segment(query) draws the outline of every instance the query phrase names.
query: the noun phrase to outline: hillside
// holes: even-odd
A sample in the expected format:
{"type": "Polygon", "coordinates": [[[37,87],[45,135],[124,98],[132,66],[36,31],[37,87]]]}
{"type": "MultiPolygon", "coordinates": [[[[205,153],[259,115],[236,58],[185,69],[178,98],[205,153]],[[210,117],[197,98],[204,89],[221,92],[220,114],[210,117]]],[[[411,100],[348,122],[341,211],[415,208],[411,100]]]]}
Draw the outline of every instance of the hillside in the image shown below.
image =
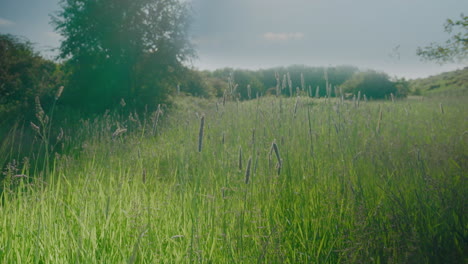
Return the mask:
{"type": "Polygon", "coordinates": [[[463,69],[444,73],[437,75],[424,78],[417,79],[410,81],[410,87],[413,92],[417,94],[423,94],[428,95],[449,92],[461,91],[460,92],[468,90],[468,66],[463,69]]]}

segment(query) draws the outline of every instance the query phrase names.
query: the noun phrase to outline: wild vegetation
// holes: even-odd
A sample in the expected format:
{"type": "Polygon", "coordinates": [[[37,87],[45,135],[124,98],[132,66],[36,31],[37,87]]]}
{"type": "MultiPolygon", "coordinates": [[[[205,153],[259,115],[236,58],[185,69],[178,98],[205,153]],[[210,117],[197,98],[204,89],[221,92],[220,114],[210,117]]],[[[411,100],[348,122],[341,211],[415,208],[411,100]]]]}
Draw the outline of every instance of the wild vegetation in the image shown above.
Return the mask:
{"type": "MultiPolygon", "coordinates": [[[[187,2],[174,0],[109,1],[82,1],[62,0],[60,11],[53,16],[53,24],[64,39],[60,49],[60,61],[48,61],[39,56],[28,41],[11,35],[0,35],[0,263],[388,263],[464,263],[468,261],[468,218],[466,213],[468,190],[468,141],[466,69],[425,80],[406,81],[373,71],[361,72],[354,66],[319,67],[293,66],[253,71],[230,68],[201,72],[188,67],[186,63],[194,54],[187,33],[190,17],[187,2]],[[410,93],[424,96],[404,98],[410,93]]],[[[458,42],[439,53],[433,49],[421,50],[421,56],[464,56],[466,49],[458,42]]],[[[448,21],[449,30],[466,24],[448,21]]],[[[455,41],[463,41],[462,34],[455,34],[455,41]]]]}
{"type": "MultiPolygon", "coordinates": [[[[54,146],[61,146],[43,153],[51,157],[48,170],[35,170],[34,158],[10,155],[4,173],[2,200],[0,208],[0,260],[5,263],[67,263],[74,262],[97,263],[165,263],[170,262],[229,263],[461,263],[467,259],[467,171],[468,141],[465,97],[439,97],[420,100],[371,101],[324,98],[268,96],[244,102],[230,99],[209,100],[183,96],[177,98],[170,113],[161,108],[151,115],[137,116],[122,106],[120,111],[91,120],[83,120],[77,127],[73,138],[65,134],[54,146]]],[[[62,132],[44,130],[36,119],[38,144],[53,145],[45,139],[58,136],[62,132]]],[[[15,149],[28,147],[15,141],[15,149]]],[[[39,112],[38,118],[46,118],[46,114],[39,112]]],[[[8,139],[14,142],[16,132],[8,139]]]]}
{"type": "Polygon", "coordinates": [[[463,69],[444,73],[426,78],[416,79],[410,81],[411,92],[416,95],[437,96],[444,95],[452,95],[457,93],[464,94],[468,89],[468,66],[463,69]]]}

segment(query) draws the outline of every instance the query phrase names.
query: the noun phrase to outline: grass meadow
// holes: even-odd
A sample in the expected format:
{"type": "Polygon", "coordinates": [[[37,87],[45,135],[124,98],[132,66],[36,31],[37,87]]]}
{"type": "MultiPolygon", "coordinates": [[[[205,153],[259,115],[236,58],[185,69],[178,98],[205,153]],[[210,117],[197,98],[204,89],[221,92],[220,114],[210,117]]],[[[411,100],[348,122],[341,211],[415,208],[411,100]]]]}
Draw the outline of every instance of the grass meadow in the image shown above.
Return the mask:
{"type": "MultiPolygon", "coordinates": [[[[390,101],[345,101],[334,99],[264,97],[244,102],[207,100],[181,96],[170,111],[139,116],[122,111],[74,124],[72,136],[66,129],[62,139],[56,140],[59,130],[46,128],[34,143],[43,151],[31,151],[28,158],[14,154],[18,148],[28,149],[29,145],[15,140],[16,130],[9,135],[11,144],[2,146],[2,158],[6,163],[0,209],[0,263],[466,263],[468,259],[468,124],[467,94],[455,97],[432,97],[390,101]],[[37,169],[41,162],[48,163],[43,169],[37,169]]],[[[25,125],[17,131],[30,131],[31,127],[25,125]]]]}

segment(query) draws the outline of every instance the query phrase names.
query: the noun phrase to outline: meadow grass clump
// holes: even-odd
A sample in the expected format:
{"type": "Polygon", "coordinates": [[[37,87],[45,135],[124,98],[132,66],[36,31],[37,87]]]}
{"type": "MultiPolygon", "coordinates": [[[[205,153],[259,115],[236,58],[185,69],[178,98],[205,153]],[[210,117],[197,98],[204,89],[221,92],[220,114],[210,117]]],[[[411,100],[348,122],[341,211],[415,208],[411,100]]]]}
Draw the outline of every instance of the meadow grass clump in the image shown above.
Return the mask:
{"type": "MultiPolygon", "coordinates": [[[[227,101],[222,105],[210,100],[186,97],[177,98],[174,107],[160,120],[155,134],[153,121],[143,119],[140,127],[130,117],[110,114],[97,119],[82,121],[75,134],[77,138],[64,140],[69,146],[55,158],[44,182],[19,180],[14,183],[21,187],[1,194],[0,219],[0,263],[191,263],[463,263],[467,256],[466,225],[467,168],[468,144],[465,97],[428,98],[423,101],[401,100],[363,103],[356,107],[350,101],[338,99],[300,98],[301,106],[296,108],[297,98],[285,98],[278,95],[245,102],[227,101]],[[113,137],[113,133],[127,127],[126,132],[113,137]],[[439,110],[440,102],[444,105],[444,113],[439,110]]],[[[3,171],[12,176],[23,174],[21,165],[11,162],[3,171]]],[[[289,87],[287,74],[284,79],[284,90],[289,87]]],[[[27,175],[35,180],[36,173],[27,175]]]]}

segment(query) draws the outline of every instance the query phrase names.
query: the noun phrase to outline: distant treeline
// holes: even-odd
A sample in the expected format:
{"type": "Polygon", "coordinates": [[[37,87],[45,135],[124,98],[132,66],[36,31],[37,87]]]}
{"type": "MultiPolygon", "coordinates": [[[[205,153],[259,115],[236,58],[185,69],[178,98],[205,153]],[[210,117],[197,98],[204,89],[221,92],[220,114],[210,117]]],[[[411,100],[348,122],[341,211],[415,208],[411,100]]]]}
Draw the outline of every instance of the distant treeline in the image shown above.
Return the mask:
{"type": "MultiPolygon", "coordinates": [[[[62,98],[57,101],[58,107],[82,110],[79,103],[85,101],[87,106],[99,105],[102,107],[94,107],[91,113],[98,114],[114,106],[118,106],[122,99],[136,109],[146,109],[150,107],[155,107],[160,103],[170,104],[170,95],[181,93],[208,98],[219,97],[227,97],[231,99],[247,100],[262,96],[270,95],[293,96],[299,95],[314,97],[330,97],[361,93],[369,98],[379,99],[392,94],[404,97],[408,91],[407,81],[401,80],[391,80],[386,74],[370,71],[361,73],[358,68],[353,66],[319,67],[311,67],[302,65],[256,70],[249,70],[226,68],[213,71],[200,71],[184,66],[169,70],[168,76],[140,75],[139,83],[145,83],[145,94],[120,94],[118,90],[105,93],[101,91],[89,91],[89,87],[81,89],[69,89],[68,84],[76,85],[73,72],[75,68],[68,66],[69,62],[65,61],[60,63],[44,59],[34,50],[32,44],[26,40],[10,35],[0,35],[0,116],[3,121],[14,118],[33,116],[36,96],[40,101],[45,109],[57,99],[57,92],[61,86],[65,86],[62,98]]],[[[106,75],[107,71],[103,71],[96,83],[114,83],[119,76],[106,75]]]]}
{"type": "MultiPolygon", "coordinates": [[[[221,97],[226,93],[233,94],[242,100],[246,100],[265,95],[276,95],[293,96],[298,94],[298,92],[304,95],[315,96],[318,88],[319,96],[327,96],[327,84],[332,87],[339,86],[352,77],[358,71],[358,67],[350,66],[324,67],[312,67],[301,65],[295,65],[287,67],[281,67],[257,70],[249,70],[226,68],[217,70],[210,72],[208,71],[198,72],[201,76],[200,90],[204,90],[201,94],[221,97]]],[[[182,90],[189,89],[186,91],[193,94],[198,92],[189,87],[182,87],[182,90]]]]}

